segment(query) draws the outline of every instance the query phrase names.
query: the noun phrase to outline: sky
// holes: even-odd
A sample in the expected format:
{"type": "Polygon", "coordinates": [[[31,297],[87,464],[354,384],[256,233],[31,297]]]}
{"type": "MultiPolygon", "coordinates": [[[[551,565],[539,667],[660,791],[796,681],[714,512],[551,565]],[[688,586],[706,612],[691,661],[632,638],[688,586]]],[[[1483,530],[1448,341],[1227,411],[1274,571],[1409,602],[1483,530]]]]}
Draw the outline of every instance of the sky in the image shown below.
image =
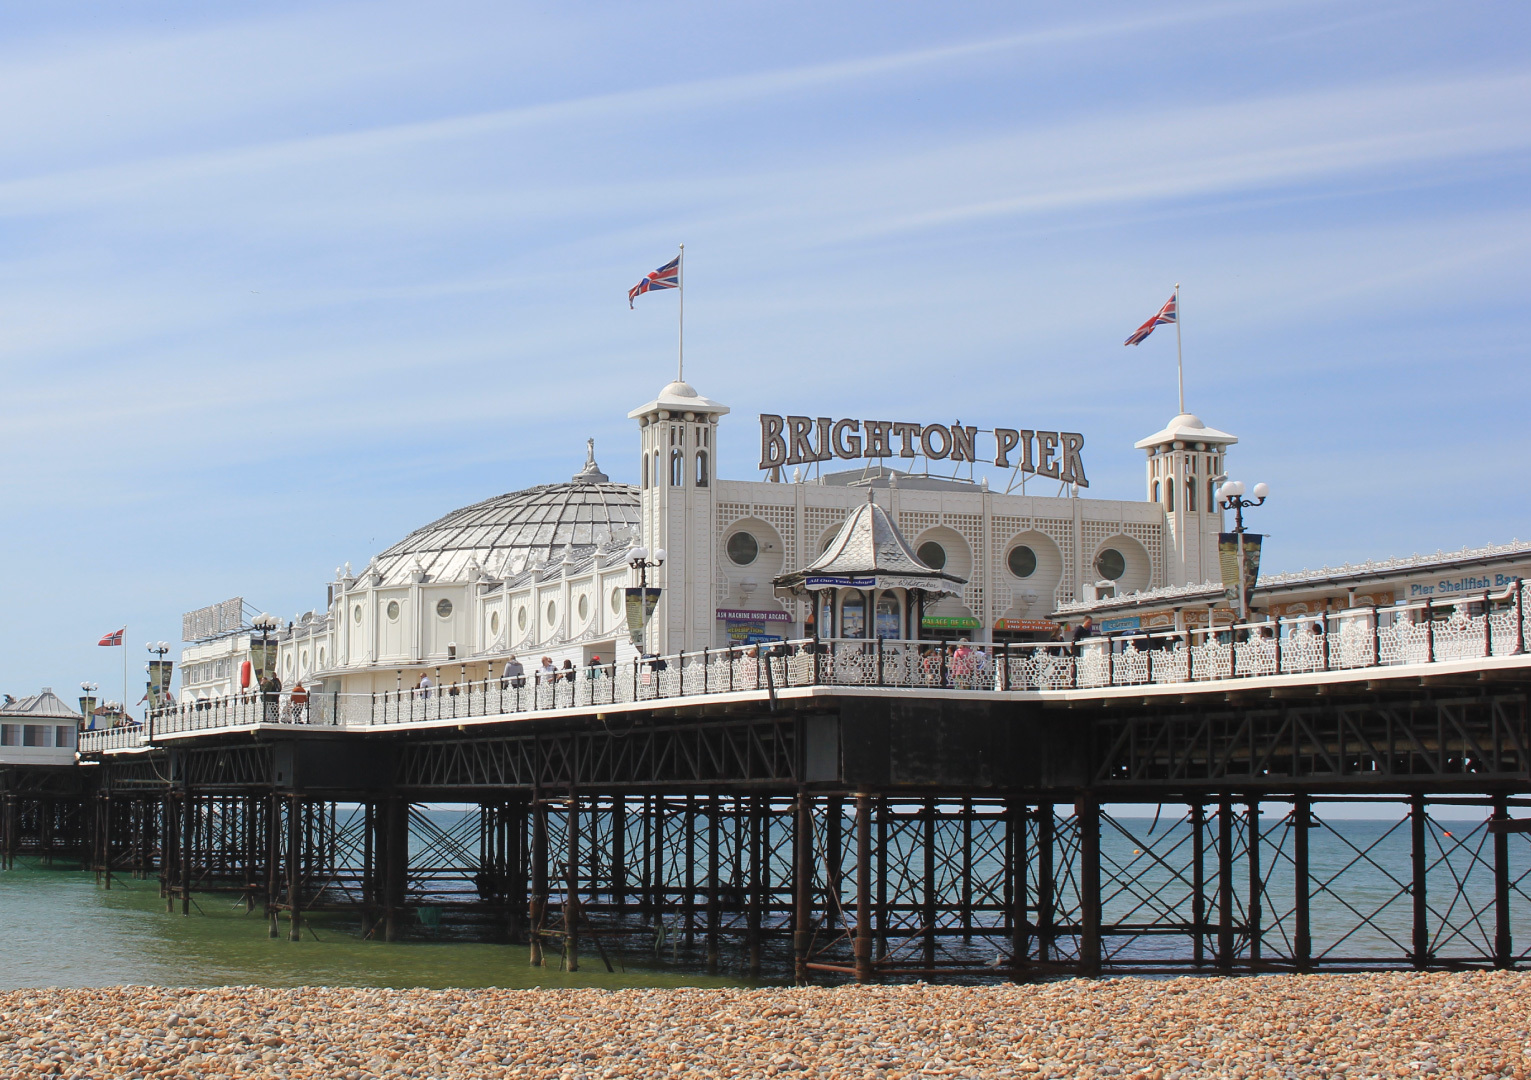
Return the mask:
{"type": "Polygon", "coordinates": [[[1186,408],[1238,438],[1229,471],[1273,490],[1249,524],[1266,535],[1265,569],[1278,571],[1529,538],[1526,341],[1531,340],[1531,8],[1491,2],[1010,3],[344,4],[13,4],[0,11],[0,368],[3,372],[0,691],[121,687],[124,651],[141,692],[144,641],[178,639],[181,613],[235,595],[286,618],[323,604],[326,581],[454,507],[577,472],[588,436],[613,479],[636,480],[637,431],[625,415],[675,375],[676,294],[626,299],[627,288],[686,244],[686,377],[732,410],[720,437],[720,474],[754,479],[762,411],[1082,431],[1091,496],[1144,498],[1141,439],[1175,414],[1175,333],[1165,327],[1134,349],[1121,341],[1181,284],[1186,408]],[[127,650],[93,644],[126,624],[127,650]]]}

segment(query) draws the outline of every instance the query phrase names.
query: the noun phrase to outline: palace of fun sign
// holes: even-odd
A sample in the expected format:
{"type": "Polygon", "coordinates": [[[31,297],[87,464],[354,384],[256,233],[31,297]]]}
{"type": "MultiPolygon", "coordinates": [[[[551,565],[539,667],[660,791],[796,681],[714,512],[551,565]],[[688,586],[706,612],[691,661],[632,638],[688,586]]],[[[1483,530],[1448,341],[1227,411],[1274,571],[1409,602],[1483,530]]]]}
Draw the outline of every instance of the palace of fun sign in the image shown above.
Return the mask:
{"type": "MultiPolygon", "coordinates": [[[[902,457],[974,462],[990,460],[987,448],[980,456],[978,449],[980,429],[957,422],[951,425],[902,422],[761,414],[761,470],[838,459],[902,457]]],[[[1085,441],[1081,433],[997,428],[992,433],[995,467],[1011,468],[1083,487],[1089,487],[1080,455],[1085,441]]]]}

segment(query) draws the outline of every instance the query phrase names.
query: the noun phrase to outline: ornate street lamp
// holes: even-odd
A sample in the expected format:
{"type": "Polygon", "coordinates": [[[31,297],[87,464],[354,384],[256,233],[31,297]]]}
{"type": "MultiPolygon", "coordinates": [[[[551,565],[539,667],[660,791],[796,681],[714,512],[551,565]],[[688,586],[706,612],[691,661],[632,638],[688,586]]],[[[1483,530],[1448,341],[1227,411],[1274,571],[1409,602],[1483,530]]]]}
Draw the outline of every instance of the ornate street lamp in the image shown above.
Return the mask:
{"type": "Polygon", "coordinates": [[[639,546],[630,550],[628,562],[629,566],[639,574],[640,610],[642,617],[642,627],[639,648],[640,655],[647,655],[646,643],[648,618],[647,605],[647,572],[650,568],[657,569],[664,564],[666,556],[665,549],[655,549],[651,559],[647,547],[639,546]]]}
{"type": "Polygon", "coordinates": [[[1238,545],[1238,589],[1240,622],[1248,621],[1248,600],[1246,582],[1244,535],[1246,530],[1242,517],[1243,509],[1263,505],[1269,493],[1268,485],[1262,482],[1256,483],[1249,493],[1255,498],[1245,499],[1246,488],[1242,481],[1230,480],[1225,482],[1219,490],[1221,508],[1235,512],[1235,533],[1238,545]]]}

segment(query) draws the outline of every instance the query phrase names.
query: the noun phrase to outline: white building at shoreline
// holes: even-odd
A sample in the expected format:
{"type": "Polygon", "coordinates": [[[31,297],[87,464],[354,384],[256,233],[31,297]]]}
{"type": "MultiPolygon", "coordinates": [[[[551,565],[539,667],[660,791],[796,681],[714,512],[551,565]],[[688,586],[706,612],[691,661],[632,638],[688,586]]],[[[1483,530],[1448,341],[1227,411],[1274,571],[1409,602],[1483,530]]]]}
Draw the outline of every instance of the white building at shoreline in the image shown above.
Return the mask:
{"type": "Polygon", "coordinates": [[[357,574],[348,565],[329,583],[325,606],[296,619],[280,636],[278,671],[284,685],[352,693],[415,687],[424,673],[438,686],[496,676],[513,654],[532,672],[543,657],[582,669],[594,661],[627,663],[638,654],[628,635],[624,590],[640,582],[628,563],[631,550],[665,551],[664,564],[646,572],[662,594],[646,637],[646,652],[670,653],[812,634],[816,615],[806,598],[775,597],[772,580],[811,565],[855,508],[873,497],[924,564],[961,580],[957,591],[913,615],[907,596],[842,589],[831,613],[836,634],[870,635],[876,626],[897,626],[927,638],[1024,641],[1050,631],[1049,614],[1079,601],[1215,580],[1221,513],[1212,492],[1234,438],[1184,414],[1136,445],[1148,457],[1143,501],[1088,499],[1083,436],[1066,432],[762,415],[762,480],[725,479],[716,474],[719,440],[729,436],[727,407],[677,380],[630,414],[638,429],[637,486],[614,482],[597,466],[592,443],[583,469],[569,480],[501,495],[447,514],[382,551],[357,574]],[[1022,490],[1002,493],[972,475],[977,462],[1008,470],[1022,490]],[[835,457],[855,467],[825,471],[835,457]],[[1025,493],[1025,480],[1054,492],[1025,493]]]}

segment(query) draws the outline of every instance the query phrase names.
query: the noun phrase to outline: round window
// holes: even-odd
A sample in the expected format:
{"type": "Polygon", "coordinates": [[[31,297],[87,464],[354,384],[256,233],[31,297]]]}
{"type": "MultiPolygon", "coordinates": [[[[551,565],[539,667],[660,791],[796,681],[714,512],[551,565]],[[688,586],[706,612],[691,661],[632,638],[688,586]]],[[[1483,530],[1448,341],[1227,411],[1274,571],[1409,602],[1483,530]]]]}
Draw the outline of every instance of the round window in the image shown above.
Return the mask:
{"type": "Polygon", "coordinates": [[[930,568],[937,570],[944,568],[947,560],[947,555],[943,547],[935,541],[927,541],[919,546],[917,553],[919,559],[930,568]]]}
{"type": "Polygon", "coordinates": [[[359,625],[362,622],[363,612],[361,605],[355,605],[353,609],[353,622],[359,625]]]}
{"type": "Polygon", "coordinates": [[[620,614],[622,609],[623,593],[622,588],[614,588],[611,593],[610,603],[611,609],[613,614],[620,614]]]}
{"type": "Polygon", "coordinates": [[[386,613],[388,620],[397,620],[400,613],[400,605],[396,600],[392,600],[387,603],[386,613]]]}
{"type": "Polygon", "coordinates": [[[550,628],[557,623],[557,612],[556,603],[549,602],[546,609],[546,620],[550,628]]]}
{"type": "Polygon", "coordinates": [[[1113,548],[1108,548],[1101,551],[1097,557],[1095,563],[1096,568],[1103,578],[1114,581],[1122,577],[1126,569],[1126,562],[1122,553],[1113,548]]]}
{"type": "Polygon", "coordinates": [[[490,618],[489,625],[490,635],[498,635],[500,624],[500,616],[498,612],[492,612],[490,618]]]}
{"type": "Polygon", "coordinates": [[[517,611],[517,622],[518,628],[522,631],[526,630],[528,619],[526,607],[520,607],[517,611]]]}
{"type": "Polygon", "coordinates": [[[439,618],[448,618],[452,615],[453,607],[451,600],[446,598],[441,598],[436,605],[436,612],[439,618]]]}
{"type": "Polygon", "coordinates": [[[1011,574],[1019,578],[1029,577],[1036,571],[1037,565],[1036,555],[1033,549],[1024,545],[1019,545],[1012,549],[1007,556],[1007,564],[1011,574]]]}
{"type": "Polygon", "coordinates": [[[578,616],[581,621],[587,620],[589,613],[589,606],[588,597],[581,595],[578,601],[578,616]]]}
{"type": "Polygon", "coordinates": [[[759,553],[759,546],[755,537],[748,532],[742,531],[735,533],[729,537],[726,543],[726,550],[731,561],[740,566],[752,564],[757,558],[759,553]]]}

